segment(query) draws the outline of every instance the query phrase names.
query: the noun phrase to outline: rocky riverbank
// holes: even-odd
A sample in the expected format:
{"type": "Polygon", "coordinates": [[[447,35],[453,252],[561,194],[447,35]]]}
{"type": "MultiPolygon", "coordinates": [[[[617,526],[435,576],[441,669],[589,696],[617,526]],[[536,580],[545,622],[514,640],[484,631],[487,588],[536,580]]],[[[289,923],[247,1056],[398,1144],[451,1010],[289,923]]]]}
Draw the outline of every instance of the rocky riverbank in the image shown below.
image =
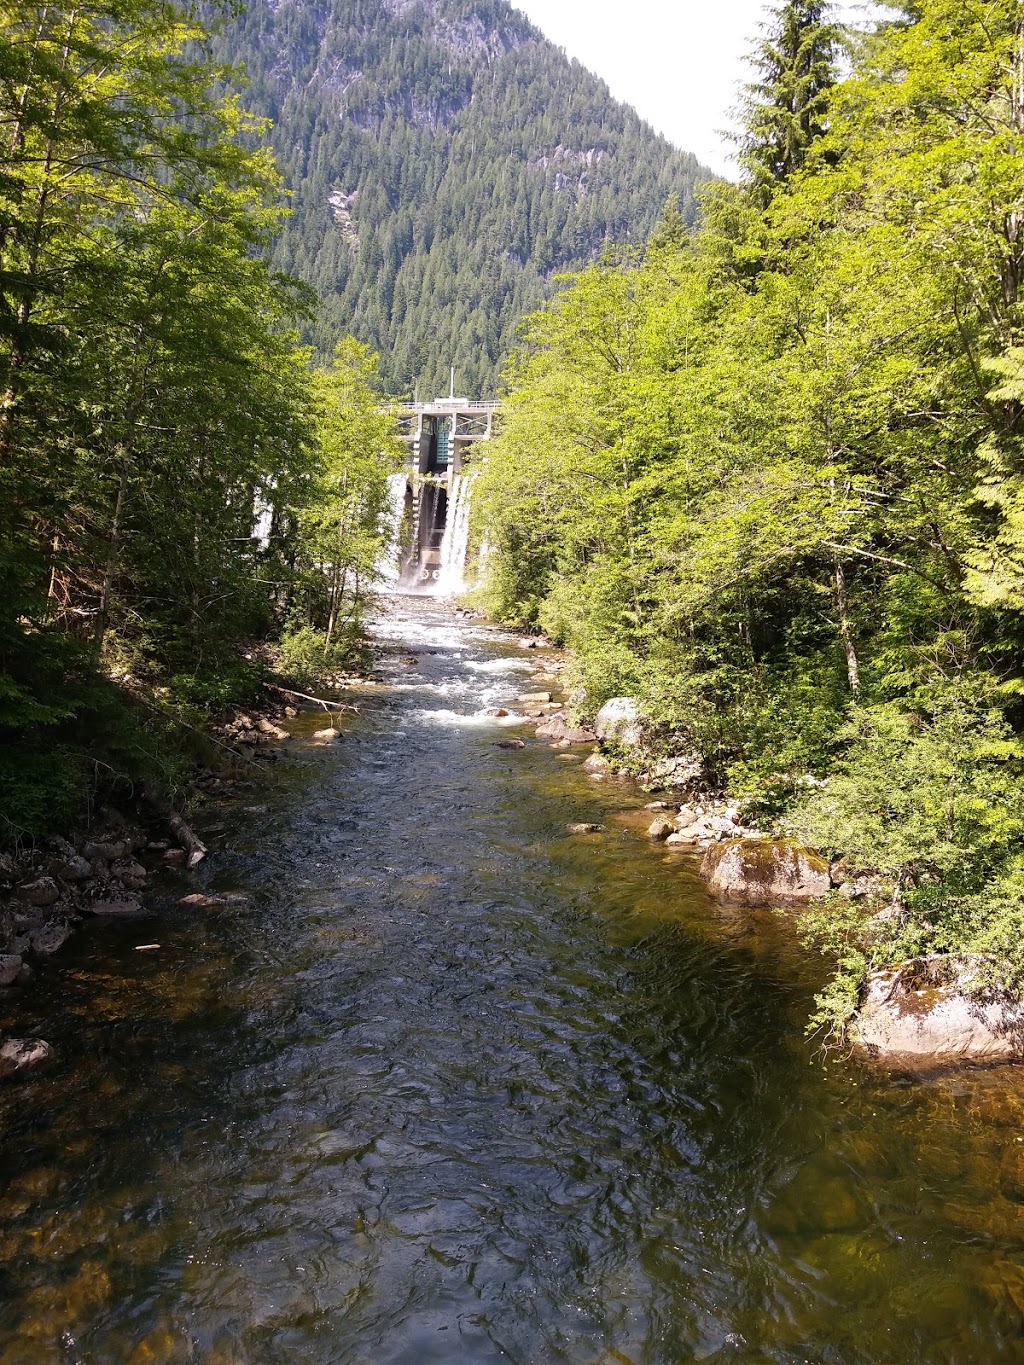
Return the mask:
{"type": "MultiPolygon", "coordinates": [[[[525,716],[536,724],[535,735],[559,750],[586,746],[591,750],[581,766],[593,782],[614,779],[633,782],[652,795],[661,794],[645,806],[652,818],[646,832],[651,844],[699,858],[698,871],[713,896],[755,907],[796,908],[828,903],[826,896],[863,904],[870,919],[899,913],[879,876],[853,868],[844,857],[831,861],[795,840],[751,825],[741,805],[707,788],[699,757],[687,754],[643,760],[647,746],[640,706],[631,698],[613,698],[586,724],[586,695],[561,690],[561,676],[569,663],[545,641],[522,640],[522,648],[545,647],[531,678],[539,690],[519,696],[525,716]]],[[[919,1070],[941,1069],[953,1064],[1024,1061],[1024,1010],[1018,1000],[979,986],[981,963],[941,955],[894,964],[870,974],[846,1035],[863,1056],[892,1065],[919,1070]]],[[[602,826],[576,823],[567,827],[571,833],[601,833],[602,826]]]]}
{"type": "MultiPolygon", "coordinates": [[[[208,849],[194,826],[156,794],[142,789],[133,790],[127,800],[103,804],[85,827],[0,855],[0,992],[30,989],[34,978],[90,920],[141,920],[154,896],[175,887],[172,878],[184,871],[198,866],[208,849]]],[[[199,812],[198,829],[206,807],[245,789],[281,756],[292,737],[287,725],[301,715],[299,706],[268,699],[261,708],[232,708],[210,723],[205,737],[220,760],[196,771],[193,801],[199,812]]],[[[52,1049],[42,1038],[0,1038],[0,1078],[18,1076],[51,1061],[52,1049]]],[[[331,743],[339,737],[338,718],[353,707],[275,688],[306,707],[327,707],[329,724],[311,736],[313,744],[331,743]]],[[[224,904],[224,898],[186,889],[176,898],[185,905],[224,904]]],[[[142,944],[140,951],[156,949],[159,945],[142,944]]]]}

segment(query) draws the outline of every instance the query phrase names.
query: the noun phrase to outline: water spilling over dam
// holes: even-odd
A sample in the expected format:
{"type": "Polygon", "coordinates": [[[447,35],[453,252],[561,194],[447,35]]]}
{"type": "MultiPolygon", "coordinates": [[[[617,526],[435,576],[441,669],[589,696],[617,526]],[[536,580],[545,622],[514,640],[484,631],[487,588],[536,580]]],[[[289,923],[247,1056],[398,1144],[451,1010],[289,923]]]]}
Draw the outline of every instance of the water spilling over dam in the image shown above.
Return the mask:
{"type": "Polygon", "coordinates": [[[452,397],[404,407],[399,414],[401,436],[409,448],[404,470],[391,477],[391,520],[394,544],[386,577],[401,591],[448,597],[464,591],[475,567],[470,561],[470,514],[473,484],[482,456],[482,447],[495,431],[499,408],[498,403],[452,397]]]}

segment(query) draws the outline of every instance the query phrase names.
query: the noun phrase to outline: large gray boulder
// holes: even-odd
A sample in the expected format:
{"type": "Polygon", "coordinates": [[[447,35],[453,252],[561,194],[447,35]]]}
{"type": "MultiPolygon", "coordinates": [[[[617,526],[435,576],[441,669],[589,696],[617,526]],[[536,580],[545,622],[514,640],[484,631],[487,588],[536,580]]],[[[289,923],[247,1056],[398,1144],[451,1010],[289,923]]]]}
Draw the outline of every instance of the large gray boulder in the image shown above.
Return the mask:
{"type": "Polygon", "coordinates": [[[967,960],[938,957],[912,960],[870,975],[865,996],[849,1030],[854,1043],[877,1060],[920,1068],[948,1065],[963,1061],[1007,1061],[1024,1059],[1024,1006],[993,994],[977,996],[970,993],[972,969],[967,960]]]}
{"type": "Polygon", "coordinates": [[[574,726],[562,715],[554,715],[537,726],[536,737],[559,741],[567,741],[571,743],[589,743],[594,741],[596,736],[593,732],[581,727],[574,726]]]}
{"type": "Polygon", "coordinates": [[[643,736],[639,703],[634,699],[626,697],[617,697],[609,700],[600,708],[595,723],[595,732],[599,740],[629,748],[639,747],[642,742],[643,736]]]}
{"type": "Polygon", "coordinates": [[[733,838],[710,847],[701,862],[700,873],[713,893],[724,898],[762,906],[800,905],[830,892],[831,884],[828,862],[813,850],[795,841],[779,839],[733,838]]]}

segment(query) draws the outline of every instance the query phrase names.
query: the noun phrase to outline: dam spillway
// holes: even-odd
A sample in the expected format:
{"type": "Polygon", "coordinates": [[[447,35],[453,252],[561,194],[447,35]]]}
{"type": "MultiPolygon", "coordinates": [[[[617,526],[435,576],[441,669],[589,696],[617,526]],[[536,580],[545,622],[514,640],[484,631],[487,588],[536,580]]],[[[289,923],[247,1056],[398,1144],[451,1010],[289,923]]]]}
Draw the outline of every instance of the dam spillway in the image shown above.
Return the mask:
{"type": "Polygon", "coordinates": [[[403,472],[392,477],[392,515],[396,531],[398,589],[446,597],[465,590],[472,484],[483,457],[483,447],[496,431],[501,411],[498,402],[451,397],[428,403],[406,405],[399,410],[399,431],[408,451],[403,472]]]}

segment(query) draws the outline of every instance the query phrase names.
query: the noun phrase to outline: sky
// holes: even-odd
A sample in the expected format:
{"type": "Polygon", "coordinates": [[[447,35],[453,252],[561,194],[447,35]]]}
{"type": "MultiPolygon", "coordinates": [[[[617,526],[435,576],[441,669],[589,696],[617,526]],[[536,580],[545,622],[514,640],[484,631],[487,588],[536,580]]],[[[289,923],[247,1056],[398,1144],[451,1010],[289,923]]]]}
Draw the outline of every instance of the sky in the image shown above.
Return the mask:
{"type": "MultiPolygon", "coordinates": [[[[717,172],[735,179],[734,147],[721,133],[736,124],[731,112],[738,102],[739,86],[750,77],[744,59],[758,35],[765,11],[763,0],[512,0],[548,37],[606,81],[615,97],[634,106],[642,117],[680,149],[694,152],[702,163],[717,172]]],[[[863,6],[837,5],[837,17],[856,19],[863,6]]]]}

